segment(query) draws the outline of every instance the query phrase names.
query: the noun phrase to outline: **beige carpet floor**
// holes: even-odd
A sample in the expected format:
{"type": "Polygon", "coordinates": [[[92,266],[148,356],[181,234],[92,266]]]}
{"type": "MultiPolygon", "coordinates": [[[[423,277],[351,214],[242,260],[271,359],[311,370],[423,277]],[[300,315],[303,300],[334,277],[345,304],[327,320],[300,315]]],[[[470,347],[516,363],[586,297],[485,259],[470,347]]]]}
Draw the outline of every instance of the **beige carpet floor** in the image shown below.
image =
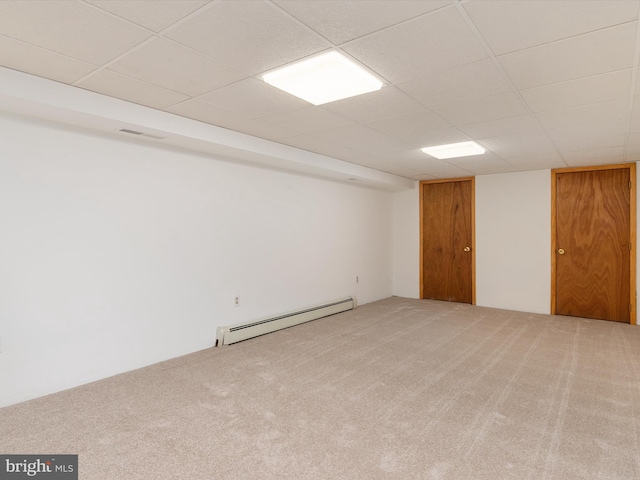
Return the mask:
{"type": "Polygon", "coordinates": [[[521,313],[431,301],[390,298],[344,313],[223,348],[215,348],[0,410],[0,453],[44,454],[78,453],[80,479],[299,479],[456,479],[560,479],[640,479],[640,328],[609,322],[521,313]]]}

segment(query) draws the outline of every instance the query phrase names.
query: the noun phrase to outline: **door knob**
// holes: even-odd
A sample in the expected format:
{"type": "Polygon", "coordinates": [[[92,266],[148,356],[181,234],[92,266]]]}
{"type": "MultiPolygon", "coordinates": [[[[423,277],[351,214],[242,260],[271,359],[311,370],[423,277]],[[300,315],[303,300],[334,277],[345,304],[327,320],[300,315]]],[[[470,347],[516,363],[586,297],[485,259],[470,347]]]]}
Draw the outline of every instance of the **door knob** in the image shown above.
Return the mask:
{"type": "Polygon", "coordinates": [[[471,248],[468,246],[467,245],[464,249],[464,252],[470,252],[471,248]]]}
{"type": "Polygon", "coordinates": [[[565,250],[561,248],[560,249],[559,248],[557,252],[559,255],[563,255],[565,254],[565,250]]]}

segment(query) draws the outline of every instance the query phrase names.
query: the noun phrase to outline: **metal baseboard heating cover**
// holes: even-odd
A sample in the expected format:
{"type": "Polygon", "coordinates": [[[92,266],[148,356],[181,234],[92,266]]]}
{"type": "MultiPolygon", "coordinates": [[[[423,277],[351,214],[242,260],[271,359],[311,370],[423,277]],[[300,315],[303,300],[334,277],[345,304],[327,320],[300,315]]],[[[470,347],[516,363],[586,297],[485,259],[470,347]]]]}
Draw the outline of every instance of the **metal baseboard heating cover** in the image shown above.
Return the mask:
{"type": "Polygon", "coordinates": [[[278,315],[260,320],[243,323],[232,326],[218,327],[216,338],[216,346],[220,346],[227,345],[258,336],[335,314],[350,310],[356,308],[356,299],[353,297],[346,298],[296,311],[278,315]]]}

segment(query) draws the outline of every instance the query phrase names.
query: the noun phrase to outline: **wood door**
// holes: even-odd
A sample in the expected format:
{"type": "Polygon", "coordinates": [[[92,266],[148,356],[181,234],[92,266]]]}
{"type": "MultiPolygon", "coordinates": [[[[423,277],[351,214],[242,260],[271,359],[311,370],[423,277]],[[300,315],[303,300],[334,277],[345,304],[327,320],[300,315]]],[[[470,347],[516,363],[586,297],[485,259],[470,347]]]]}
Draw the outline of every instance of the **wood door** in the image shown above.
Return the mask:
{"type": "Polygon", "coordinates": [[[555,175],[555,204],[556,212],[555,235],[555,314],[607,320],[629,323],[631,310],[631,220],[631,172],[629,167],[625,168],[559,173],[555,175]]]}
{"type": "Polygon", "coordinates": [[[421,258],[421,298],[467,303],[474,303],[473,285],[473,179],[456,180],[441,182],[421,182],[421,189],[421,258]]]}

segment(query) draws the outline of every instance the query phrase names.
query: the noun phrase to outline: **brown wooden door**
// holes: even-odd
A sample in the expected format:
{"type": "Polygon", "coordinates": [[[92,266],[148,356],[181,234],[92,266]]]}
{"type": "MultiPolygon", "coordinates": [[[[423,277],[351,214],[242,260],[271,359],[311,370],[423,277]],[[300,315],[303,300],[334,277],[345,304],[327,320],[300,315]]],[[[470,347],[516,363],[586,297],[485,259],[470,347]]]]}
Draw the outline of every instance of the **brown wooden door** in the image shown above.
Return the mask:
{"type": "Polygon", "coordinates": [[[468,179],[463,181],[456,181],[433,183],[427,182],[421,183],[422,228],[422,279],[421,288],[422,298],[468,303],[473,303],[473,220],[473,179],[468,179]]]}
{"type": "Polygon", "coordinates": [[[628,168],[560,173],[556,174],[556,239],[555,243],[556,269],[556,303],[555,314],[566,315],[630,323],[630,317],[630,172],[628,168]]]}

